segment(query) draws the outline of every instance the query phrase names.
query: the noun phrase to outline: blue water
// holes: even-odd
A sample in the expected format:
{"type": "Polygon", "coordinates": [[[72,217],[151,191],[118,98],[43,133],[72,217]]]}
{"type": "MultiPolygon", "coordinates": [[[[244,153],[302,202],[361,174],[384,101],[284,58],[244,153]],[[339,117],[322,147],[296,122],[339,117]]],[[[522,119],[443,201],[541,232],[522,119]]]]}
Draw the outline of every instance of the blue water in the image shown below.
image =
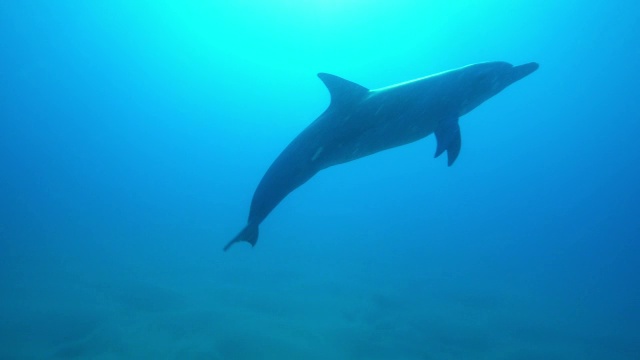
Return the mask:
{"type": "Polygon", "coordinates": [[[106,2],[56,1],[5,1],[0,3],[0,359],[516,359],[640,359],[640,145],[640,89],[640,7],[633,2],[575,1],[522,2],[505,0],[477,1],[303,1],[172,2],[115,0],[106,2]],[[542,67],[461,119],[463,143],[460,157],[449,169],[443,156],[434,160],[434,137],[325,170],[287,197],[263,223],[256,248],[240,243],[224,254],[221,249],[245,224],[253,191],[271,162],[290,141],[326,108],[330,96],[315,73],[330,72],[373,89],[477,62],[498,60],[518,64],[537,61],[542,67]]]}

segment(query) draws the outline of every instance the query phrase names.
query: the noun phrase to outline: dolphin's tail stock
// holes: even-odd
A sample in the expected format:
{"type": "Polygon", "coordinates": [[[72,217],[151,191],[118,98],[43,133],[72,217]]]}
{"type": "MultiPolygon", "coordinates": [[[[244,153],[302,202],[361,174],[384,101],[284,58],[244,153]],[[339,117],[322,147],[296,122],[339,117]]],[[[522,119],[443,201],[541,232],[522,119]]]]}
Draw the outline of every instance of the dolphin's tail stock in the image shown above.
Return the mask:
{"type": "Polygon", "coordinates": [[[249,243],[254,247],[256,243],[258,238],[259,233],[259,229],[258,224],[248,223],[243,230],[230,241],[222,250],[227,251],[234,243],[238,242],[245,241],[249,243]]]}

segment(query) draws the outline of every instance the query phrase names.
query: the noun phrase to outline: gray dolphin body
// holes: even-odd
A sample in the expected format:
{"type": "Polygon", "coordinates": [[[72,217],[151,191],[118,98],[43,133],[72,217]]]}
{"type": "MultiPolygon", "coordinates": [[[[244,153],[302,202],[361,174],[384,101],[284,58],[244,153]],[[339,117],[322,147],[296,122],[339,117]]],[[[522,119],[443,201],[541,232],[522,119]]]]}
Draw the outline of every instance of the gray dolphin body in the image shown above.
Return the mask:
{"type": "Polygon", "coordinates": [[[333,75],[322,73],[318,75],[330,92],[331,100],[329,107],[293,140],[276,159],[264,175],[254,194],[246,227],[224,247],[225,252],[236,242],[247,241],[253,246],[257,242],[259,225],[278,204],[292,191],[303,184],[321,170],[337,164],[345,163],[383,150],[413,142],[434,133],[437,141],[436,157],[447,151],[449,167],[456,159],[461,149],[461,137],[458,122],[459,117],[466,114],[513,83],[525,77],[539,68],[537,62],[516,66],[503,62],[488,62],[471,65],[383,88],[372,90],[333,75]]]}

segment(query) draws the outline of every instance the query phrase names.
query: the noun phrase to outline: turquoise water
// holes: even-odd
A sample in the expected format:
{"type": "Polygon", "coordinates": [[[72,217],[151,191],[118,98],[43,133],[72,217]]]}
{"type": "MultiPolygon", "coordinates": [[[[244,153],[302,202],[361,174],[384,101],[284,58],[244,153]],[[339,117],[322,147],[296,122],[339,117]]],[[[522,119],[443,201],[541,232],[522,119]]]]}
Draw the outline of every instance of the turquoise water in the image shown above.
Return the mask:
{"type": "Polygon", "coordinates": [[[634,2],[568,1],[525,2],[511,1],[272,1],[220,2],[194,1],[26,1],[0,2],[0,359],[518,359],[640,359],[640,227],[639,116],[640,10],[634,2]],[[463,151],[450,169],[443,157],[433,160],[434,137],[325,170],[287,197],[262,224],[256,248],[240,243],[224,254],[221,248],[244,226],[254,188],[278,153],[328,106],[329,95],[316,73],[329,72],[374,89],[477,62],[499,60],[517,64],[539,61],[541,68],[460,119],[463,151]]]}

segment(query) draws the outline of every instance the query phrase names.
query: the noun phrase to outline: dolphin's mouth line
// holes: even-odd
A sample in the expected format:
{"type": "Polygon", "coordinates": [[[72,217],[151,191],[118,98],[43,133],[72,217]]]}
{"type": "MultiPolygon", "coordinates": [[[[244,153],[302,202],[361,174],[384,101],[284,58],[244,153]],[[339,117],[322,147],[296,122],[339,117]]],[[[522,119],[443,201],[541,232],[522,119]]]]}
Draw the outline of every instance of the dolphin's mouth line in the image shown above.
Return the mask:
{"type": "Polygon", "coordinates": [[[511,83],[515,82],[529,75],[534,72],[539,68],[539,64],[535,62],[531,62],[526,64],[515,66],[511,69],[511,83]]]}

